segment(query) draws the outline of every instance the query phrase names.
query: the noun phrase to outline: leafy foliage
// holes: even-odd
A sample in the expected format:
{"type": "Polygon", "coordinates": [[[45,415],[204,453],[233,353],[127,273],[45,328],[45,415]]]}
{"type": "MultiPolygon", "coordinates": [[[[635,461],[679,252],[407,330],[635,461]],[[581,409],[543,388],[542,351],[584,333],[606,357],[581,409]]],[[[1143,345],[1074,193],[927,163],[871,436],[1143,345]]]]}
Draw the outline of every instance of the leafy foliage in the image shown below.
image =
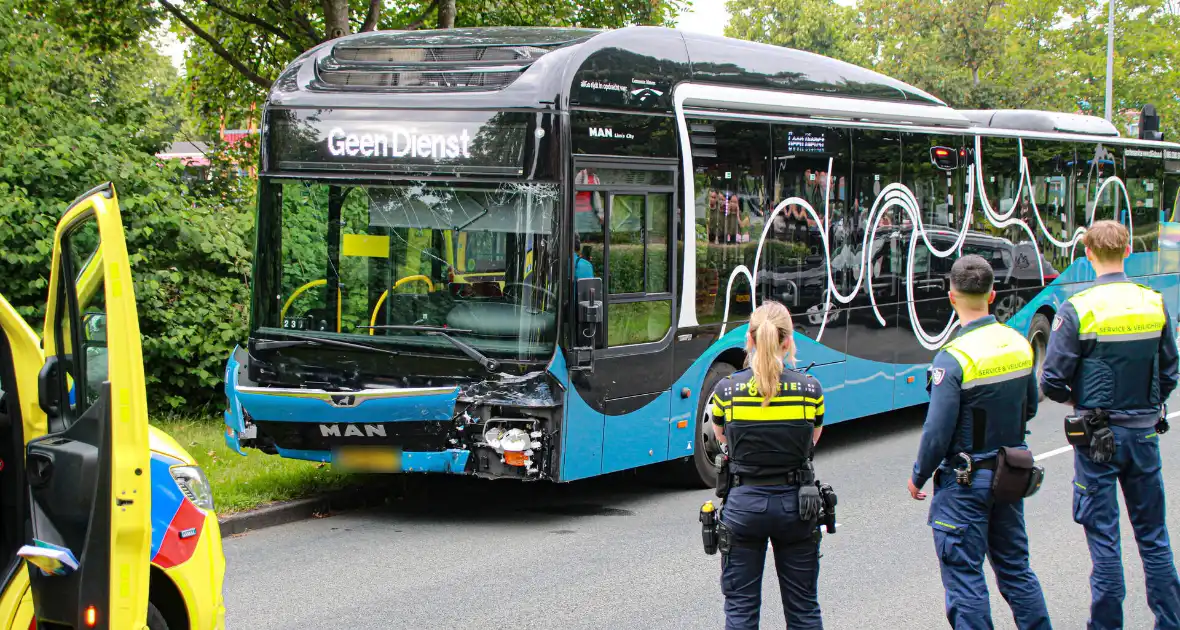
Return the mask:
{"type": "Polygon", "coordinates": [[[252,216],[245,210],[253,185],[220,186],[212,182],[195,191],[183,182],[184,170],[178,163],[161,163],[153,155],[169,141],[179,124],[175,71],[162,56],[137,43],[95,55],[69,43],[60,31],[30,15],[13,10],[11,0],[0,0],[0,54],[9,62],[0,65],[3,100],[0,104],[0,252],[0,290],[36,328],[44,314],[54,229],[64,208],[77,194],[104,180],[114,181],[119,194],[140,309],[146,371],[155,404],[173,407],[213,399],[226,355],[245,332],[252,216]]]}
{"type": "Polygon", "coordinates": [[[360,0],[192,0],[157,0],[153,2],[119,2],[115,0],[20,0],[63,27],[69,35],[106,51],[166,23],[183,40],[189,42],[186,64],[189,104],[210,132],[223,122],[257,118],[257,106],[263,102],[272,80],[299,54],[343,34],[372,30],[409,30],[448,27],[445,6],[453,8],[454,26],[535,26],[620,27],[633,24],[670,25],[688,3],[684,0],[564,0],[530,3],[502,0],[410,0],[401,2],[360,0]],[[111,24],[113,30],[90,28],[93,23],[111,24]],[[78,15],[90,16],[95,22],[78,20],[78,15]]]}
{"type": "Polygon", "coordinates": [[[856,16],[855,10],[830,0],[730,0],[727,5],[731,18],[726,28],[726,35],[733,37],[788,47],[846,60],[856,57],[860,52],[854,50],[853,33],[856,16]]]}
{"type": "MultiPolygon", "coordinates": [[[[935,94],[953,106],[964,108],[1033,108],[1083,112],[1102,116],[1105,85],[1107,5],[1073,0],[863,0],[847,9],[829,0],[729,0],[732,16],[727,35],[820,53],[882,72],[935,94]]],[[[1168,138],[1180,133],[1180,68],[1166,60],[1180,59],[1180,42],[1174,35],[1180,27],[1180,3],[1175,0],[1133,0],[1116,3],[1115,110],[1137,110],[1149,102],[1159,108],[1168,138]]]]}

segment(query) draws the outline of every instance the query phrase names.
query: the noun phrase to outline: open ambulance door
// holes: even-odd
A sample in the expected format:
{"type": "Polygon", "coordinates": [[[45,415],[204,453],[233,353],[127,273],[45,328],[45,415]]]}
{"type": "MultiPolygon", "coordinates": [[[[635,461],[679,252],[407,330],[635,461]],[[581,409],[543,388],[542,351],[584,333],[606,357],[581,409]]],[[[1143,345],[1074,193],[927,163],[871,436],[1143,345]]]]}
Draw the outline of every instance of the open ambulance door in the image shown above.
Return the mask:
{"type": "Polygon", "coordinates": [[[120,630],[145,628],[148,603],[151,527],[148,425],[140,336],[129,261],[114,187],[105,183],[72,202],[56,228],[43,340],[45,363],[37,366],[20,365],[19,370],[35,370],[37,404],[45,416],[48,434],[27,441],[24,476],[29,489],[29,524],[32,541],[18,552],[29,561],[28,572],[38,630],[99,628],[120,630]]]}
{"type": "Polygon", "coordinates": [[[37,371],[43,360],[39,338],[4,297],[0,295],[0,630],[28,630],[32,620],[32,606],[24,560],[16,553],[27,541],[27,486],[25,482],[23,460],[27,437],[45,434],[45,420],[37,405],[36,386],[37,371]]]}

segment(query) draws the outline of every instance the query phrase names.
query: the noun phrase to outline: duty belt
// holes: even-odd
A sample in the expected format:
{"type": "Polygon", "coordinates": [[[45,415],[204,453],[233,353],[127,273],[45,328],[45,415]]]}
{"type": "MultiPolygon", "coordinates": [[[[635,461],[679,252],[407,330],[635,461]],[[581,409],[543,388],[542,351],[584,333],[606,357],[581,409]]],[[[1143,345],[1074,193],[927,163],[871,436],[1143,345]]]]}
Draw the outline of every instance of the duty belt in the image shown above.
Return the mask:
{"type": "Polygon", "coordinates": [[[979,470],[996,470],[997,458],[991,457],[984,460],[975,460],[972,465],[972,469],[976,471],[979,470]]]}
{"type": "Polygon", "coordinates": [[[764,486],[787,485],[800,485],[813,482],[813,472],[808,470],[795,470],[782,475],[761,476],[741,475],[735,475],[734,486],[764,486]]]}
{"type": "MultiPolygon", "coordinates": [[[[972,460],[971,468],[972,472],[980,470],[995,470],[997,463],[997,457],[988,457],[990,458],[979,460],[972,460]]],[[[940,467],[949,473],[954,473],[954,471],[965,466],[961,465],[957,465],[952,461],[948,461],[940,467]]]]}

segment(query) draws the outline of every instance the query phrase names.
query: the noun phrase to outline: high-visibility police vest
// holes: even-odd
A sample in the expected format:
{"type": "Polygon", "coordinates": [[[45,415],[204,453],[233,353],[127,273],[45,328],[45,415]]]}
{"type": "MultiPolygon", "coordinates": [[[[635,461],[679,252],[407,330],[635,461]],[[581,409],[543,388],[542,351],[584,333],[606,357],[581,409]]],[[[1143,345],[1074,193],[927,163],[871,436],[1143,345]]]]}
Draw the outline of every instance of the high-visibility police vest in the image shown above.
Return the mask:
{"type": "Polygon", "coordinates": [[[808,460],[812,445],[812,430],[824,413],[822,389],[814,377],[792,370],[783,370],[778,391],[765,408],[752,369],[737,372],[721,382],[712,399],[712,412],[715,417],[724,417],[726,437],[729,445],[730,468],[734,474],[758,477],[785,475],[802,467],[808,460]]]}
{"type": "Polygon", "coordinates": [[[1162,295],[1148,288],[1131,282],[1115,282],[1097,285],[1075,295],[1068,300],[1077,313],[1079,338],[1082,346],[1081,361],[1072,387],[1077,405],[1082,408],[1132,410],[1158,407],[1161,402],[1159,383],[1159,342],[1167,327],[1162,295]]]}
{"type": "Polygon", "coordinates": [[[960,418],[964,418],[964,410],[968,410],[971,421],[970,453],[984,453],[1005,446],[1018,446],[1024,443],[1027,414],[1028,379],[1033,377],[1034,353],[1029,343],[1020,333],[1002,324],[992,323],[970,331],[944,345],[943,350],[956,360],[962,371],[960,418]]]}

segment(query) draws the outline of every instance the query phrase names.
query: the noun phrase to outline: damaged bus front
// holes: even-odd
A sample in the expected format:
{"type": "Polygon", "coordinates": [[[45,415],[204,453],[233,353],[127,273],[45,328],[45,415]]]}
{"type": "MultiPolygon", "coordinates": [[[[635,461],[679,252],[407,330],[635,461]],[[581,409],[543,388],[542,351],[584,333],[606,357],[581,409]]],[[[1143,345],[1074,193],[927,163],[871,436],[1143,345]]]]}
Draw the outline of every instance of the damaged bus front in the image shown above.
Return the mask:
{"type": "Polygon", "coordinates": [[[323,461],[351,470],[462,473],[529,479],[553,475],[553,439],[560,421],[560,384],[546,371],[557,350],[559,184],[546,170],[551,114],[516,112],[271,108],[265,121],[251,333],[247,346],[236,350],[227,367],[226,441],[241,454],[244,446],[285,457],[323,461]]]}

